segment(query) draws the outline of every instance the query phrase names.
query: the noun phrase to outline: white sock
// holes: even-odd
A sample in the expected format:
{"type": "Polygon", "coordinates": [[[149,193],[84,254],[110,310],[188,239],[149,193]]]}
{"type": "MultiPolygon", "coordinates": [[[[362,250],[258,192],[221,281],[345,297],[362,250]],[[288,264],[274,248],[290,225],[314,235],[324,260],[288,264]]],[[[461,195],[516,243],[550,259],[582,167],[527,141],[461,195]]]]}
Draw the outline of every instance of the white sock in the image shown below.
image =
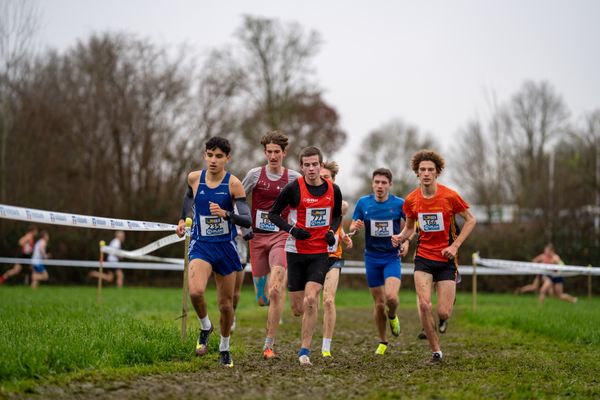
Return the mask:
{"type": "Polygon", "coordinates": [[[208,330],[210,329],[212,325],[207,313],[207,315],[203,318],[199,318],[200,323],[201,325],[201,329],[204,330],[208,330]]]}
{"type": "Polygon", "coordinates": [[[322,345],[322,352],[326,352],[324,351],[330,352],[331,343],[332,339],[330,338],[323,338],[322,345]]]}
{"type": "Polygon", "coordinates": [[[434,352],[432,353],[437,354],[439,354],[440,358],[443,358],[443,354],[441,350],[440,351],[434,352]]]}
{"type": "Polygon", "coordinates": [[[263,349],[264,350],[268,348],[270,348],[272,349],[274,345],[274,339],[269,337],[266,337],[263,349]]]}
{"type": "Polygon", "coordinates": [[[229,351],[229,350],[230,344],[229,346],[230,337],[225,337],[221,336],[219,351],[229,351]]]}

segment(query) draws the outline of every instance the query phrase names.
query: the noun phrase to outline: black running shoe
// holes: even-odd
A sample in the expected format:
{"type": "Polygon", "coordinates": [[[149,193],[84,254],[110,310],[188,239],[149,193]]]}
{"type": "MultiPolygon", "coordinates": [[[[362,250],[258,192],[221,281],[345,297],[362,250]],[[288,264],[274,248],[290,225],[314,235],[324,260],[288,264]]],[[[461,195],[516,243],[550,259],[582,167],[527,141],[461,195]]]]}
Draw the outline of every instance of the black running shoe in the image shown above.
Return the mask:
{"type": "Polygon", "coordinates": [[[422,340],[427,339],[427,336],[424,330],[422,329],[418,335],[417,336],[418,339],[422,340]]]}
{"type": "Polygon", "coordinates": [[[211,324],[211,328],[207,330],[202,330],[201,328],[199,335],[196,346],[196,350],[195,351],[197,356],[202,356],[208,352],[208,343],[210,335],[213,331],[213,327],[211,324]]]}
{"type": "Polygon", "coordinates": [[[444,320],[440,319],[439,323],[438,330],[441,334],[444,334],[446,332],[448,325],[448,320],[444,320]]]}
{"type": "Polygon", "coordinates": [[[231,356],[230,351],[221,351],[220,354],[220,362],[224,367],[228,367],[230,368],[234,366],[231,356]]]}
{"type": "Polygon", "coordinates": [[[432,353],[432,355],[428,362],[426,362],[430,365],[438,365],[442,363],[442,356],[438,353],[432,353]]]}

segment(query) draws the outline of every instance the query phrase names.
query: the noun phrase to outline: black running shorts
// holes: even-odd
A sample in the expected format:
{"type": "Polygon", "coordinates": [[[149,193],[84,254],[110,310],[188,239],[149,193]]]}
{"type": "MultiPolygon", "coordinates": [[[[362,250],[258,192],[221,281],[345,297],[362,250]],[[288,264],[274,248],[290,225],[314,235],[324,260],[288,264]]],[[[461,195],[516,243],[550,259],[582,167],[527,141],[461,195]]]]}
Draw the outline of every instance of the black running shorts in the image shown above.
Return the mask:
{"type": "Polygon", "coordinates": [[[431,260],[418,256],[414,260],[414,271],[421,271],[432,275],[434,282],[449,280],[455,281],[457,276],[458,271],[454,261],[443,262],[431,260]]]}
{"type": "Polygon", "coordinates": [[[287,252],[286,253],[288,268],[288,290],[291,292],[303,291],[307,282],[311,281],[323,285],[325,276],[329,269],[328,262],[328,253],[310,254],[302,254],[287,252]]]}

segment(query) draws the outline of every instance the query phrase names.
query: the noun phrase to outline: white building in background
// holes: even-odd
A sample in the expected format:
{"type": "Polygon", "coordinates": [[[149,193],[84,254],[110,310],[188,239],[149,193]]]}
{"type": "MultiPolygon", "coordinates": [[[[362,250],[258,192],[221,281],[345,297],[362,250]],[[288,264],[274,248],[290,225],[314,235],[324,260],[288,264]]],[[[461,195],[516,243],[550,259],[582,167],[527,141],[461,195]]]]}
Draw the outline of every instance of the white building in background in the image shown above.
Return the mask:
{"type": "Polygon", "coordinates": [[[477,220],[478,223],[509,223],[517,220],[519,207],[517,205],[503,204],[498,205],[492,205],[490,210],[488,207],[480,205],[471,205],[470,210],[477,220]]]}

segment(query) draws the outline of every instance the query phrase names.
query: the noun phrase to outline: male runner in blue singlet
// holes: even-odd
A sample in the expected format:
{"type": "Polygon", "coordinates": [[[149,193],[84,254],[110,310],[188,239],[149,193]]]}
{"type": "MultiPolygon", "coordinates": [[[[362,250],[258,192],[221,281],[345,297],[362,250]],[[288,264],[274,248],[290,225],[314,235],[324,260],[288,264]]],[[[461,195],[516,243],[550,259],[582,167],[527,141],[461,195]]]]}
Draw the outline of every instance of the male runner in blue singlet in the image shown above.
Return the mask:
{"type": "Polygon", "coordinates": [[[206,165],[206,170],[192,171],[188,176],[188,184],[193,196],[186,194],[177,231],[178,235],[183,236],[185,229],[185,216],[189,207],[190,197],[193,201],[193,223],[189,254],[189,290],[192,303],[200,320],[201,328],[196,347],[196,355],[201,356],[208,352],[208,340],[213,328],[209,318],[205,298],[205,291],[209,277],[214,271],[217,290],[217,299],[220,312],[220,328],[221,332],[220,351],[220,363],[227,367],[233,367],[229,345],[230,333],[234,315],[233,302],[236,278],[235,272],[243,270],[236,249],[234,239],[237,234],[235,225],[248,228],[252,225],[249,208],[246,202],[244,190],[240,180],[224,169],[230,158],[231,146],[225,138],[213,137],[206,142],[204,158],[206,165]],[[234,213],[234,201],[237,208],[239,214],[234,213]]]}
{"type": "Polygon", "coordinates": [[[387,349],[388,343],[386,328],[386,319],[389,320],[391,331],[394,336],[399,336],[400,330],[400,323],[396,313],[399,302],[398,293],[400,289],[401,277],[400,255],[404,256],[408,250],[408,244],[403,243],[399,254],[398,249],[391,243],[392,235],[400,233],[401,225],[401,219],[405,219],[402,209],[405,200],[389,193],[392,183],[392,172],[386,168],[378,168],[372,174],[372,180],[373,194],[361,197],[356,205],[353,216],[353,220],[349,229],[351,233],[359,229],[365,228],[365,250],[364,254],[367,282],[374,301],[374,320],[379,334],[379,344],[375,353],[382,356],[387,349]]]}

